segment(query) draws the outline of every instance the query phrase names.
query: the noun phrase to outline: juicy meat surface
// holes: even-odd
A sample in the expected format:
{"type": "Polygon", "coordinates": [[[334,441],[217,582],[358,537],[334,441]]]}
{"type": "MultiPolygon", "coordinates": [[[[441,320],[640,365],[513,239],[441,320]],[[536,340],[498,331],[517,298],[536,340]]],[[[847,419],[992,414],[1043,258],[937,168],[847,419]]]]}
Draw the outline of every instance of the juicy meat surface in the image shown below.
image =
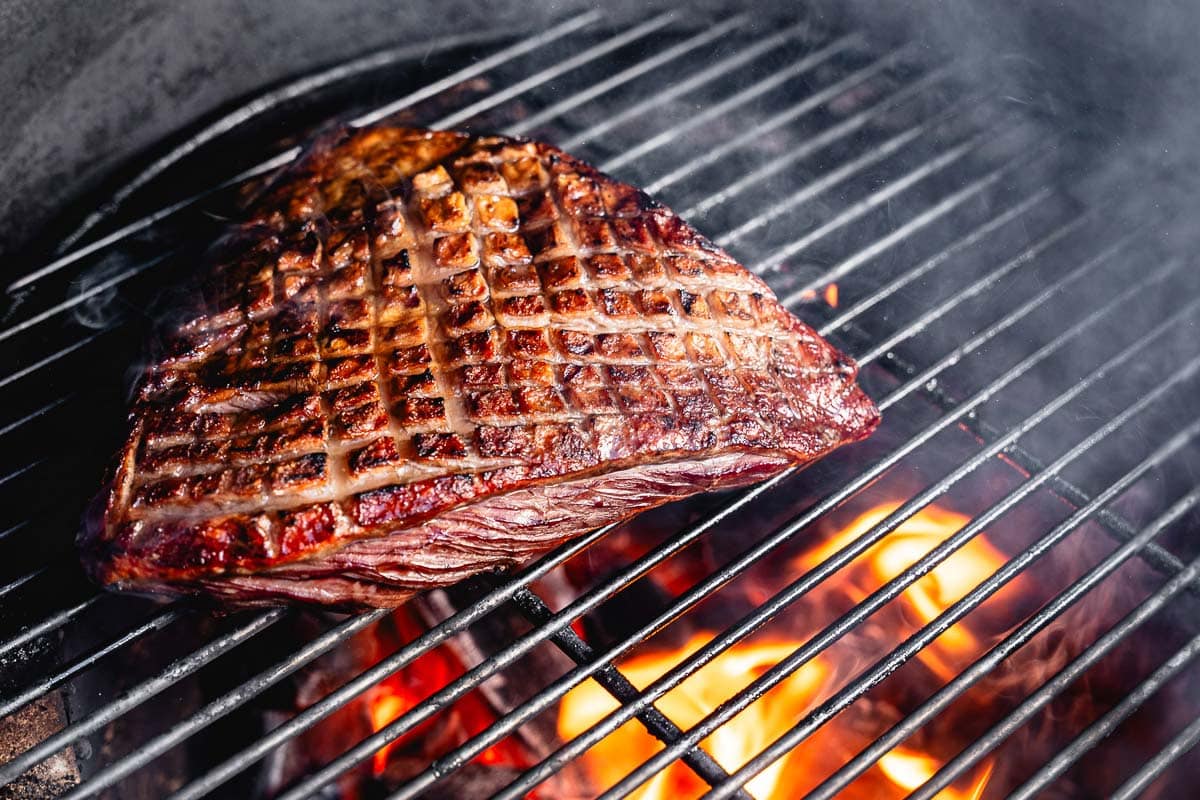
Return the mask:
{"type": "Polygon", "coordinates": [[[549,145],[512,138],[384,127],[338,133],[263,187],[248,216],[217,246],[192,306],[181,313],[140,383],[104,513],[85,526],[80,542],[87,570],[102,584],[141,591],[208,594],[239,604],[292,600],[347,607],[396,605],[412,593],[522,561],[602,524],[699,491],[749,484],[870,434],[879,413],[855,383],[856,366],[783,308],[766,285],[662,205],[549,145]]]}

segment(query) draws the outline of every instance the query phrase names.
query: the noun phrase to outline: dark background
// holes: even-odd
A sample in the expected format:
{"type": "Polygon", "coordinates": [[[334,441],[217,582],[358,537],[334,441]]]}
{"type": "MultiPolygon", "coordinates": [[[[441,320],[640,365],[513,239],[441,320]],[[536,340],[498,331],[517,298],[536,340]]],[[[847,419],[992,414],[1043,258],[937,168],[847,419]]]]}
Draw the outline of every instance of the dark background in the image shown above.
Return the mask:
{"type": "MultiPolygon", "coordinates": [[[[15,253],[69,203],[90,195],[98,202],[155,144],[212,119],[258,92],[321,67],[389,47],[411,48],[413,59],[446,47],[446,37],[493,37],[537,29],[595,6],[594,0],[428,0],[420,2],[297,0],[209,0],[189,3],[131,0],[3,0],[0,4],[0,232],[0,253],[15,253]]],[[[1122,0],[1012,3],[914,1],[879,3],[818,1],[810,4],[814,16],[870,27],[880,35],[925,41],[930,47],[951,47],[974,57],[980,85],[1043,111],[1075,136],[1107,136],[1127,146],[1177,156],[1195,146],[1200,66],[1200,2],[1127,3],[1122,0]]],[[[672,4],[651,0],[606,2],[614,24],[672,4]]],[[[687,6],[684,21],[701,26],[726,4],[707,2],[687,6]]],[[[771,4],[762,2],[762,25],[769,25],[771,4]]]]}

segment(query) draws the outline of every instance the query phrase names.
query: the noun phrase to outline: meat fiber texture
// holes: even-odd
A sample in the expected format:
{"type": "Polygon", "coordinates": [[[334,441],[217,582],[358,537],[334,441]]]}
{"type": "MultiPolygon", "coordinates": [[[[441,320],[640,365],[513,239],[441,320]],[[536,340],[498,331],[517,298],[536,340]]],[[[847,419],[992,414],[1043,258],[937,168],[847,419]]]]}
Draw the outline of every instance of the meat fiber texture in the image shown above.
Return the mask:
{"type": "Polygon", "coordinates": [[[598,526],[694,493],[755,482],[870,434],[879,412],[855,383],[856,365],[783,308],[767,286],[661,204],[551,146],[528,140],[380,126],[337,134],[312,147],[301,161],[273,178],[213,254],[211,268],[140,383],[103,515],[87,524],[79,540],[86,568],[102,585],[135,591],[216,596],[234,605],[295,601],[342,607],[395,606],[415,592],[518,563],[598,526]]]}

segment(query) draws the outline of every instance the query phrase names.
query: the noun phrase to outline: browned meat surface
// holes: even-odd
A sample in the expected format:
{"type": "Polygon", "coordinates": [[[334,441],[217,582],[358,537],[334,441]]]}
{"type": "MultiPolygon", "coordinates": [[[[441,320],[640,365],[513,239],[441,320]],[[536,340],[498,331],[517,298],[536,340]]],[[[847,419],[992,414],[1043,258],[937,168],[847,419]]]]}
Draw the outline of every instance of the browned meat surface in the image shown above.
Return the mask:
{"type": "Polygon", "coordinates": [[[100,583],[133,590],[213,594],[241,604],[293,599],[339,606],[395,605],[413,592],[521,561],[596,526],[696,492],[751,483],[868,435],[878,422],[877,410],[855,384],[856,367],[782,307],[767,286],[662,206],[551,146],[517,139],[380,127],[327,140],[264,189],[247,220],[220,246],[202,290],[142,379],[103,519],[91,522],[80,538],[84,562],[100,583]]]}

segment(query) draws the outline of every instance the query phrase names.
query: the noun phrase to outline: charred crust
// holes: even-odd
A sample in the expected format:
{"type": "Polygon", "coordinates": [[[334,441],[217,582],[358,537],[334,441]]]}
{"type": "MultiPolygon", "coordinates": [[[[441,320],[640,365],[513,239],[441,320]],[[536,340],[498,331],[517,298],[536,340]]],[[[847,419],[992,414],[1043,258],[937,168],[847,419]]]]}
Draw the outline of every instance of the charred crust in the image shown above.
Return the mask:
{"type": "Polygon", "coordinates": [[[600,475],[612,470],[723,453],[761,453],[763,474],[866,435],[878,422],[878,412],[854,382],[856,367],[781,306],[763,283],[653,198],[554,148],[522,139],[382,127],[332,133],[260,188],[257,208],[209,253],[217,262],[142,382],[132,414],[134,426],[101,524],[79,538],[91,574],[108,583],[199,587],[237,596],[226,577],[272,572],[283,563],[315,559],[355,538],[383,536],[487,495],[600,475]],[[204,520],[192,512],[199,501],[227,511],[204,520]],[[322,503],[348,478],[358,492],[322,503]]]}
{"type": "Polygon", "coordinates": [[[462,458],[467,455],[467,448],[465,442],[457,434],[449,433],[418,433],[413,438],[415,448],[418,457],[428,459],[453,459],[462,458]]]}
{"type": "Polygon", "coordinates": [[[351,452],[348,462],[351,473],[360,474],[381,467],[399,464],[402,460],[401,455],[393,439],[389,436],[377,439],[365,446],[351,452]]]}
{"type": "Polygon", "coordinates": [[[527,456],[532,450],[532,435],[526,426],[510,426],[504,427],[481,425],[476,430],[476,444],[481,455],[486,458],[516,458],[527,456]]]}

